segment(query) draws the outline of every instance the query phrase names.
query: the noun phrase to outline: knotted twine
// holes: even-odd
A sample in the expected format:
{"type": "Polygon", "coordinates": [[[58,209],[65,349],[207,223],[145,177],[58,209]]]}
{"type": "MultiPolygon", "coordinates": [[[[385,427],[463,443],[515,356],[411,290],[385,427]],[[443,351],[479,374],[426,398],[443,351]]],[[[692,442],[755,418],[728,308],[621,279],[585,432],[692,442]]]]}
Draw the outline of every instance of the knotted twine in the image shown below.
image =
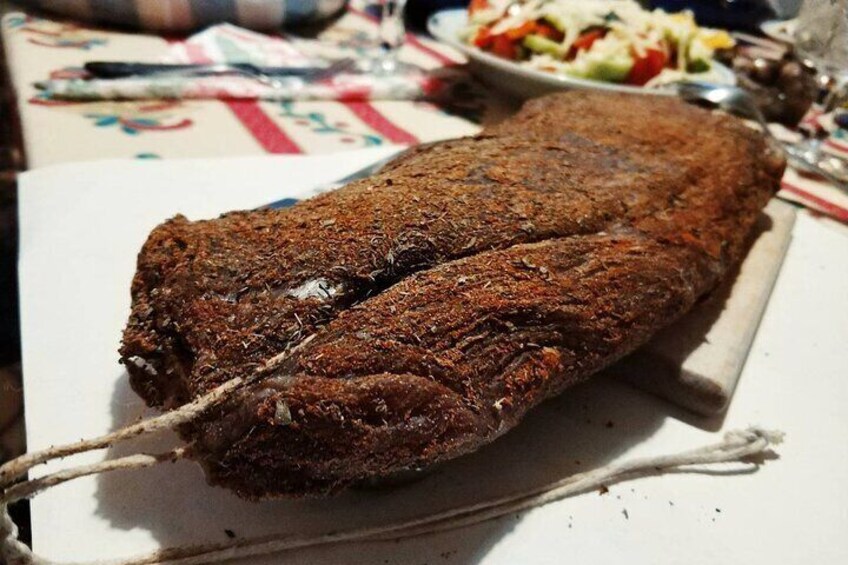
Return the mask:
{"type": "MultiPolygon", "coordinates": [[[[686,467],[736,462],[749,462],[756,465],[750,458],[763,454],[783,439],[782,432],[752,427],[726,433],[723,441],[696,449],[673,454],[648,457],[612,464],[492,500],[466,505],[408,520],[389,524],[318,535],[296,536],[284,533],[205,544],[176,546],[125,559],[91,562],[77,565],[146,565],[150,564],[189,565],[221,562],[245,557],[271,554],[288,550],[358,541],[380,541],[401,539],[465,527],[523,511],[629,479],[675,471],[686,467]]],[[[8,565],[53,565],[57,563],[35,554],[18,539],[18,530],[8,512],[8,505],[63,483],[80,477],[123,469],[146,468],[163,462],[184,459],[190,454],[190,444],[161,454],[137,454],[63,470],[38,478],[12,484],[33,467],[58,458],[108,447],[131,438],[174,429],[195,419],[238,389],[273,371],[295,351],[310,341],[310,337],[295,347],[272,358],[248,377],[235,378],[175,410],[120,429],[100,437],[59,446],[20,456],[0,467],[0,554],[8,565]]]]}

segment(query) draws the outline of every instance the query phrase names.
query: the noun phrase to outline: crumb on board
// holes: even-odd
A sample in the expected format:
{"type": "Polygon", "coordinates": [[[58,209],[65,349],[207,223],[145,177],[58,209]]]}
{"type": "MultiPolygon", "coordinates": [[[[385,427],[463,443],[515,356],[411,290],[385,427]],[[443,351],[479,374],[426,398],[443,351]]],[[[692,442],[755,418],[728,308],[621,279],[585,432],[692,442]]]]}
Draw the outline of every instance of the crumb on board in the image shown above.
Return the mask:
{"type": "Polygon", "coordinates": [[[626,508],[622,510],[622,513],[625,518],[625,519],[629,520],[629,514],[626,508]]]}
{"type": "Polygon", "coordinates": [[[605,485],[601,485],[598,490],[598,491],[600,495],[604,495],[609,493],[609,488],[605,485]]]}

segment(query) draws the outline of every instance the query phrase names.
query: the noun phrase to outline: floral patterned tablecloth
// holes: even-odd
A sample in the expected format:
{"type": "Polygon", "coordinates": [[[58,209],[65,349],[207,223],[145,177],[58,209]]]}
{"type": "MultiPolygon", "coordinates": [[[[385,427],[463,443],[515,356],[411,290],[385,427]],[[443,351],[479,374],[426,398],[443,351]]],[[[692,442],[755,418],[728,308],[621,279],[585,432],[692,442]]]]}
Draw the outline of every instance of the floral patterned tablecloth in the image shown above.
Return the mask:
{"type": "MultiPolygon", "coordinates": [[[[48,77],[74,77],[87,60],[161,61],[181,39],[93,28],[74,23],[13,12],[2,18],[2,31],[8,65],[18,104],[27,169],[65,162],[109,158],[160,158],[229,156],[268,153],[326,153],[382,144],[411,144],[475,133],[483,120],[496,119],[512,107],[467,80],[455,84],[447,105],[437,106],[428,102],[392,101],[352,102],[281,102],[201,100],[75,103],[45,99],[33,84],[48,77]]],[[[375,44],[377,27],[374,18],[354,2],[350,10],[317,36],[318,41],[298,40],[298,47],[312,55],[356,56],[375,44]]],[[[429,39],[410,35],[401,52],[401,59],[428,69],[455,64],[463,60],[456,52],[429,39]]]]}

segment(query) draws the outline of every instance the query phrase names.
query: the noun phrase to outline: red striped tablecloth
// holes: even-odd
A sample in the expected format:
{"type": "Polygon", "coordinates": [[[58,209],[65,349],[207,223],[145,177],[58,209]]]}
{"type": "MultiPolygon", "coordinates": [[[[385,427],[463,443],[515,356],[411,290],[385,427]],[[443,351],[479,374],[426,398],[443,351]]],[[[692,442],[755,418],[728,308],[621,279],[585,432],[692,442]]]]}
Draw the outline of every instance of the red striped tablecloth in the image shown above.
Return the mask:
{"type": "MultiPolygon", "coordinates": [[[[384,144],[411,144],[476,133],[483,121],[499,119],[513,107],[470,81],[457,85],[448,109],[423,102],[397,101],[349,102],[182,101],[69,103],[43,99],[33,84],[48,77],[74,76],[85,62],[93,60],[162,60],[181,39],[100,29],[13,12],[3,18],[2,29],[7,61],[15,90],[28,169],[64,162],[107,158],[206,157],[274,153],[324,153],[384,144]]],[[[299,40],[297,45],[316,55],[355,56],[376,43],[376,24],[371,16],[354,7],[319,36],[320,42],[299,40]]],[[[462,62],[458,53],[429,39],[410,36],[401,51],[401,59],[428,69],[462,62]]],[[[197,46],[185,43],[188,57],[200,63],[210,59],[197,46]]]]}
{"type": "MultiPolygon", "coordinates": [[[[162,60],[181,39],[92,28],[17,12],[6,14],[2,22],[2,35],[21,122],[23,144],[28,168],[73,161],[109,158],[168,158],[229,156],[269,153],[326,153],[384,144],[412,144],[476,133],[484,122],[497,121],[515,107],[470,81],[458,84],[447,108],[411,101],[321,102],[212,101],[204,100],[70,103],[44,100],[32,84],[47,77],[73,76],[87,60],[162,60]]],[[[298,46],[317,55],[355,56],[375,44],[376,26],[373,18],[357,7],[355,0],[345,15],[318,36],[319,42],[298,40],[298,46]]],[[[788,170],[780,196],[848,223],[848,196],[831,186],[788,170]]],[[[427,38],[410,36],[401,52],[401,59],[429,69],[463,62],[460,54],[427,38]]],[[[834,128],[827,118],[813,113],[808,120],[821,122],[833,130],[827,149],[848,156],[848,132],[834,128]]],[[[208,61],[208,55],[186,43],[187,56],[198,62],[208,61]]]]}

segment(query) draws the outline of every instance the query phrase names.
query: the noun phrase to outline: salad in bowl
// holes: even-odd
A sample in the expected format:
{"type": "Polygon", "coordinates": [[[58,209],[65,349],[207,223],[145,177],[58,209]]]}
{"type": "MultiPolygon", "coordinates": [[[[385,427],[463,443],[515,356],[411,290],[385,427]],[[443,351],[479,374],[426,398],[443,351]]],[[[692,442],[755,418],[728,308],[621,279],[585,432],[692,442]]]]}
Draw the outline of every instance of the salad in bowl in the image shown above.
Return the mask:
{"type": "Polygon", "coordinates": [[[734,42],[727,32],[698,26],[691,11],[669,14],[660,9],[648,11],[632,0],[471,0],[468,12],[468,24],[460,31],[460,40],[487,53],[533,69],[576,78],[640,87],[653,87],[678,81],[698,80],[706,76],[718,64],[713,59],[717,50],[733,48],[734,42]]]}

